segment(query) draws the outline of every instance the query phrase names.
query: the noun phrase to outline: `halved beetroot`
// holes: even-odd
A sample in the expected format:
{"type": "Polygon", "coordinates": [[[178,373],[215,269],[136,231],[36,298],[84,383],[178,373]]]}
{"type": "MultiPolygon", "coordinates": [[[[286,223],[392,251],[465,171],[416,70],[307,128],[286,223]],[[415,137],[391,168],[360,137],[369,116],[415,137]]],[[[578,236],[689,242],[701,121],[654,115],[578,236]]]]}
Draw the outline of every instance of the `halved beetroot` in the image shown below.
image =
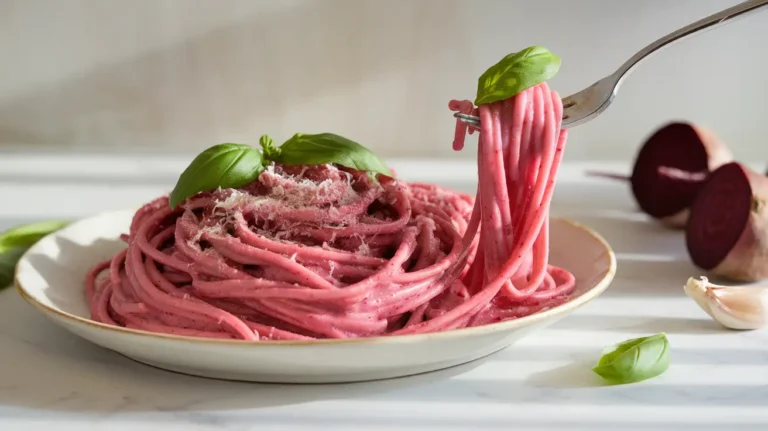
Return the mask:
{"type": "Polygon", "coordinates": [[[661,127],[650,136],[642,146],[636,158],[630,181],[633,194],[640,208],[649,215],[672,227],[685,227],[688,217],[688,209],[708,173],[733,159],[731,153],[712,131],[687,123],[675,122],[661,127]]]}
{"type": "Polygon", "coordinates": [[[626,181],[630,182],[633,195],[641,210],[669,227],[680,228],[685,227],[688,216],[688,208],[700,186],[710,171],[734,159],[726,146],[711,131],[688,123],[675,122],[664,125],[647,138],[636,157],[632,176],[600,172],[587,172],[588,175],[626,181]]]}
{"type": "Polygon", "coordinates": [[[714,275],[742,282],[752,282],[768,277],[768,212],[765,207],[768,196],[768,177],[755,172],[740,163],[733,162],[722,166],[710,174],[700,189],[690,208],[690,216],[686,230],[686,247],[694,264],[714,275]]]}

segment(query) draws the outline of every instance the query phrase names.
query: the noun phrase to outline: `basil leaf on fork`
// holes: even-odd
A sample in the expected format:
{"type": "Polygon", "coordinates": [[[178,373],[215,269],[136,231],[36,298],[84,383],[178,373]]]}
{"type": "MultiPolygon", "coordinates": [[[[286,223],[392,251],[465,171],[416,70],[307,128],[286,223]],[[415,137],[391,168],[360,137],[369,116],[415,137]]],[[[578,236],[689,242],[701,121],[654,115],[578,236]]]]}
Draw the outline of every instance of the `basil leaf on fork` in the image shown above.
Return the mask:
{"type": "Polygon", "coordinates": [[[560,58],[542,46],[533,46],[516,53],[509,54],[482,74],[479,79],[475,105],[491,103],[509,98],[525,90],[550,79],[558,72],[561,62],[560,58]]]}

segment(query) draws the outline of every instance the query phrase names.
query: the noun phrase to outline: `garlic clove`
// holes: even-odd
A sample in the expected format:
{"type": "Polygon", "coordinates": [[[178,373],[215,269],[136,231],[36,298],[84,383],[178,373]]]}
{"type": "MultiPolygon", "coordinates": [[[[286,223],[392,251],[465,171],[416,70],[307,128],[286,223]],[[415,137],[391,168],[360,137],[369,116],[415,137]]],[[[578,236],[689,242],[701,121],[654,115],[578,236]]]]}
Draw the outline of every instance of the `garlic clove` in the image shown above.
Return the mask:
{"type": "Polygon", "coordinates": [[[711,309],[713,317],[725,326],[734,329],[740,329],[744,330],[755,329],[759,329],[767,324],[765,303],[768,297],[768,292],[765,288],[757,287],[735,287],[731,288],[710,289],[711,295],[710,302],[716,302],[718,306],[712,306],[711,309]]]}
{"type": "Polygon", "coordinates": [[[700,277],[700,281],[690,276],[684,288],[685,293],[690,297],[708,314],[713,318],[715,318],[711,311],[710,304],[707,294],[708,279],[705,277],[700,277]]]}
{"type": "Polygon", "coordinates": [[[768,322],[768,287],[724,286],[709,283],[707,277],[702,277],[698,280],[690,277],[684,288],[687,295],[696,301],[696,303],[716,321],[726,327],[733,329],[746,330],[763,328],[768,322]]]}

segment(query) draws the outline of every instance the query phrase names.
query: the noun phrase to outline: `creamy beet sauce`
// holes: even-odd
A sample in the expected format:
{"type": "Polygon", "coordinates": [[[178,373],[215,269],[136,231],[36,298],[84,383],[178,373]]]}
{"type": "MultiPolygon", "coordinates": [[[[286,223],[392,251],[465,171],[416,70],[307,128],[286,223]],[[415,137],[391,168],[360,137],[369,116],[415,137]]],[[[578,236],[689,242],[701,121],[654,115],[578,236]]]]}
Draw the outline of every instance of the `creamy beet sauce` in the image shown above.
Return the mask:
{"type": "MultiPolygon", "coordinates": [[[[571,273],[548,264],[549,207],[567,135],[561,128],[562,106],[559,96],[542,83],[509,99],[474,108],[470,101],[451,101],[451,109],[480,115],[483,126],[478,145],[478,192],[476,198],[434,185],[405,182],[380,175],[376,182],[363,173],[330,165],[308,166],[269,166],[254,183],[246,187],[202,193],[190,198],[181,208],[170,209],[166,195],[144,205],[134,216],[124,251],[92,268],[86,279],[86,293],[94,321],[155,332],[202,337],[256,340],[288,340],[426,333],[480,325],[522,317],[566,302],[575,284],[571,273]]],[[[454,149],[461,149],[467,126],[458,121],[454,149]]]]}

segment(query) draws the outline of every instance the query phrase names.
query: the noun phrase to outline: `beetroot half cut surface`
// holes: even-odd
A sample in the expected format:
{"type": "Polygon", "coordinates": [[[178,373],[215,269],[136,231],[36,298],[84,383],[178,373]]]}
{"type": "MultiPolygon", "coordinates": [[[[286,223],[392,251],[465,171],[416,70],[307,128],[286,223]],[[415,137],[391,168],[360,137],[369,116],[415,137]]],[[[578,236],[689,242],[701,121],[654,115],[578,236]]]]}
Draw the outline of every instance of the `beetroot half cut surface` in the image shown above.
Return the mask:
{"type": "Polygon", "coordinates": [[[713,270],[723,263],[736,248],[740,238],[749,226],[751,213],[754,208],[753,192],[748,168],[734,162],[722,166],[710,174],[700,189],[690,209],[690,215],[686,230],[686,244],[690,257],[695,265],[706,270],[713,270]]]}
{"type": "Polygon", "coordinates": [[[706,139],[694,126],[684,123],[672,123],[659,129],[649,138],[638,153],[631,177],[632,191],[639,207],[651,217],[660,218],[672,216],[689,208],[710,168],[710,146],[706,139]]]}

